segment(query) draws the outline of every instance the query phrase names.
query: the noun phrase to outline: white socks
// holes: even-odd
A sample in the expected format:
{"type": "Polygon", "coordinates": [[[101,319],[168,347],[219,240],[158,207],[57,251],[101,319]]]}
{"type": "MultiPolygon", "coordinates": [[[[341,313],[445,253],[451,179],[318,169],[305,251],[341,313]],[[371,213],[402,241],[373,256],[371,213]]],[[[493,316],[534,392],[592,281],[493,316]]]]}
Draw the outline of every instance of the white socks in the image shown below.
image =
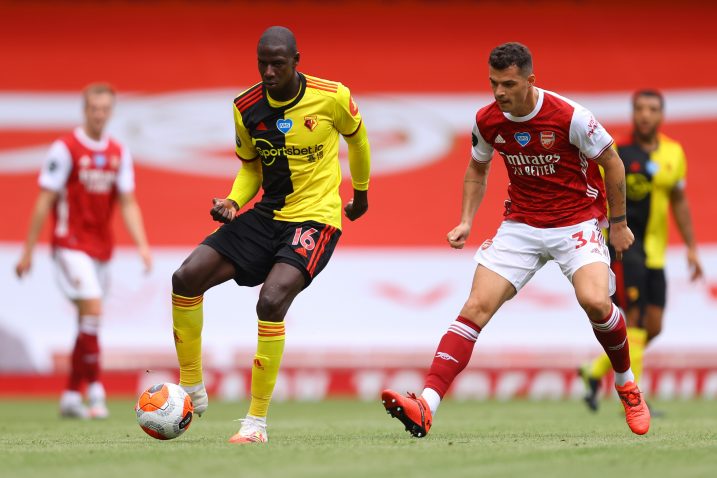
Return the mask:
{"type": "Polygon", "coordinates": [[[425,388],[421,394],[421,395],[426,401],[431,411],[432,416],[436,413],[437,409],[441,402],[441,398],[438,393],[434,390],[430,388],[425,388]]]}
{"type": "Polygon", "coordinates": [[[614,373],[615,384],[619,386],[624,386],[628,382],[635,382],[635,377],[630,367],[627,371],[620,373],[616,371],[614,373]]]}

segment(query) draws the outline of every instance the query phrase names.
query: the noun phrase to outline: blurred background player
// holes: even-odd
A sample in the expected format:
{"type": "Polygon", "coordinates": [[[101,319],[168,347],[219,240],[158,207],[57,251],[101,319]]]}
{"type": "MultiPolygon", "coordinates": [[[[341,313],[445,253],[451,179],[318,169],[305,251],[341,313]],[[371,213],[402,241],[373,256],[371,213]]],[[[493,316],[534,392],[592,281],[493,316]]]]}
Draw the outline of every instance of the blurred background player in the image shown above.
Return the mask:
{"type": "Polygon", "coordinates": [[[21,278],[31,269],[33,251],[46,218],[53,211],[52,252],[56,268],[56,277],[62,291],[78,308],[78,332],[71,358],[69,382],[60,400],[61,416],[79,418],[103,418],[108,416],[105,400],[105,391],[100,379],[100,346],[98,338],[103,297],[107,286],[107,269],[113,246],[111,222],[114,206],[118,200],[124,223],[138,249],[146,271],[151,269],[152,261],[145,233],[140,209],[133,192],[135,186],[132,160],[128,149],[104,133],[114,107],[115,93],[110,85],[98,83],[87,86],[83,92],[84,124],[53,143],[39,176],[40,191],[35,204],[22,254],[16,266],[16,275],[21,278]],[[84,405],[80,387],[87,382],[88,408],[84,405]]]}
{"type": "Polygon", "coordinates": [[[359,110],[346,87],[339,83],[305,75],[295,70],[300,59],[293,33],[284,27],[271,27],[262,34],[256,50],[261,81],[234,99],[237,156],[244,162],[226,199],[215,198],[211,213],[215,220],[225,223],[193,251],[172,277],[173,290],[172,299],[175,342],[180,368],[180,383],[192,397],[196,413],[200,415],[207,409],[208,399],[202,376],[201,354],[202,308],[203,294],[210,288],[233,278],[239,286],[255,286],[263,283],[256,308],[258,319],[258,341],[252,369],[250,408],[239,432],[230,438],[231,443],[267,442],[266,419],[283,352],[285,339],[284,318],[293,300],[327,264],[341,234],[340,166],[338,156],[340,134],[346,139],[354,196],[344,209],[347,217],[352,221],[362,216],[368,209],[367,195],[370,165],[370,148],[359,110]],[[264,191],[263,198],[251,209],[239,215],[239,210],[257,194],[261,185],[264,191]]]}
{"type": "Polygon", "coordinates": [[[611,243],[619,254],[633,243],[633,236],[627,225],[625,211],[625,176],[622,162],[611,146],[614,140],[587,109],[554,93],[536,87],[530,50],[518,43],[507,43],[494,48],[489,57],[489,77],[495,101],[477,112],[473,129],[472,156],[464,178],[461,223],[446,235],[451,247],[462,249],[470,232],[475,215],[486,191],[487,177],[494,150],[504,159],[510,181],[504,219],[494,239],[485,241],[476,254],[477,265],[469,297],[460,313],[440,341],[420,397],[411,394],[403,396],[389,389],[382,393],[383,404],[390,415],[400,420],[413,436],[424,437],[432,425],[432,418],[454,379],[468,364],[478,335],[501,306],[515,295],[548,260],[554,259],[573,286],[578,302],[587,314],[596,337],[608,355],[616,377],[616,388],[623,402],[628,426],[636,434],[647,433],[651,419],[630,367],[625,322],[618,308],[609,300],[615,288],[608,252],[600,228],[607,216],[605,193],[610,207],[612,228],[611,243]],[[598,165],[604,167],[605,179],[601,177],[598,165]]]}
{"type": "MultiPolygon", "coordinates": [[[[664,114],[664,97],[657,90],[640,90],[633,94],[633,131],[629,141],[617,147],[626,171],[628,221],[635,236],[635,244],[623,253],[622,261],[616,261],[612,250],[612,267],[617,277],[618,286],[614,299],[625,311],[632,368],[638,382],[642,373],[644,348],[661,332],[666,299],[665,258],[668,236],[668,217],[670,207],[687,250],[687,261],[692,282],[702,277],[702,267],[698,257],[687,196],[685,192],[686,162],[684,151],[679,143],[660,132],[664,114]]],[[[601,379],[611,371],[609,358],[604,354],[595,359],[591,364],[581,368],[580,372],[587,384],[585,402],[591,410],[596,411],[598,407],[598,395],[601,379]]]]}

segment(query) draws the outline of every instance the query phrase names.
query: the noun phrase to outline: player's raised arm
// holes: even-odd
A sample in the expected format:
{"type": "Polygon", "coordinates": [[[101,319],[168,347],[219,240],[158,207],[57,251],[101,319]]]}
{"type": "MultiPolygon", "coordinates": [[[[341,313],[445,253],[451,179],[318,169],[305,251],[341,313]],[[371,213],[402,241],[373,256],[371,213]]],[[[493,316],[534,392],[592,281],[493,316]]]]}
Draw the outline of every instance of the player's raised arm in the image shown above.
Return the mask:
{"type": "Polygon", "coordinates": [[[619,256],[624,251],[634,242],[634,236],[627,224],[626,211],[626,193],[625,172],[623,163],[615,150],[608,147],[594,160],[603,168],[607,199],[610,212],[610,232],[609,239],[619,256]]]}

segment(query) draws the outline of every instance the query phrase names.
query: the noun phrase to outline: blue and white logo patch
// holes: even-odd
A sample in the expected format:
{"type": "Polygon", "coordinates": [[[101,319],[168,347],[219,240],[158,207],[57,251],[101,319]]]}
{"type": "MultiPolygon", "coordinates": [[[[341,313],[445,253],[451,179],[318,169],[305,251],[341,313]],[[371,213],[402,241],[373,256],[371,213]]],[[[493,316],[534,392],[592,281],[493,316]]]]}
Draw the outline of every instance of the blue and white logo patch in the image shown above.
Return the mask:
{"type": "Polygon", "coordinates": [[[292,127],[294,122],[290,119],[279,119],[276,123],[277,128],[284,134],[288,133],[292,127]]]}
{"type": "Polygon", "coordinates": [[[516,140],[521,146],[521,147],[525,147],[529,142],[531,138],[530,134],[527,132],[518,132],[513,135],[516,140]]]}
{"type": "Polygon", "coordinates": [[[652,176],[653,176],[658,172],[659,168],[659,164],[651,160],[646,163],[645,170],[652,176]]]}
{"type": "Polygon", "coordinates": [[[107,162],[106,157],[104,154],[95,154],[94,157],[94,161],[95,165],[97,168],[101,168],[105,166],[107,162]]]}

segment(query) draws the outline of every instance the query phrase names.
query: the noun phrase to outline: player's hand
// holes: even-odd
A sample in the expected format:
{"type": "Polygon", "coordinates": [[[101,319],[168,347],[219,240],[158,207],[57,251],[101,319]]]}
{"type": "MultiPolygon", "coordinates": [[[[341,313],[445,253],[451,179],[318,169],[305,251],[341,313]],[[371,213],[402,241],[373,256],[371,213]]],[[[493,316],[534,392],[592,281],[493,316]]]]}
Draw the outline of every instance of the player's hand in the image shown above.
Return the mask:
{"type": "Polygon", "coordinates": [[[230,199],[213,198],[213,206],[210,212],[213,219],[218,222],[225,223],[231,222],[236,216],[239,210],[238,204],[234,201],[230,199]]]}
{"type": "Polygon", "coordinates": [[[140,256],[144,266],[144,274],[148,274],[152,271],[153,262],[151,254],[149,248],[141,248],[139,251],[140,256]]]}
{"type": "Polygon", "coordinates": [[[692,248],[688,248],[687,255],[688,267],[690,271],[690,280],[694,282],[695,281],[703,277],[703,270],[700,262],[698,257],[696,249],[692,248]]]}
{"type": "Polygon", "coordinates": [[[354,190],[354,195],[353,199],[349,200],[344,209],[345,215],[350,221],[354,221],[359,218],[367,212],[368,208],[367,191],[362,191],[354,190]]]}
{"type": "Polygon", "coordinates": [[[18,278],[21,278],[30,271],[32,264],[32,254],[24,251],[22,255],[15,268],[15,272],[18,278]]]}
{"type": "Polygon", "coordinates": [[[470,232],[471,226],[465,223],[461,223],[453,229],[447,234],[447,240],[451,247],[457,249],[461,249],[463,248],[468,237],[470,232]]]}
{"type": "Polygon", "coordinates": [[[634,243],[634,236],[632,232],[625,221],[610,225],[609,238],[610,242],[616,253],[616,258],[618,261],[622,260],[622,253],[628,249],[634,243]]]}

